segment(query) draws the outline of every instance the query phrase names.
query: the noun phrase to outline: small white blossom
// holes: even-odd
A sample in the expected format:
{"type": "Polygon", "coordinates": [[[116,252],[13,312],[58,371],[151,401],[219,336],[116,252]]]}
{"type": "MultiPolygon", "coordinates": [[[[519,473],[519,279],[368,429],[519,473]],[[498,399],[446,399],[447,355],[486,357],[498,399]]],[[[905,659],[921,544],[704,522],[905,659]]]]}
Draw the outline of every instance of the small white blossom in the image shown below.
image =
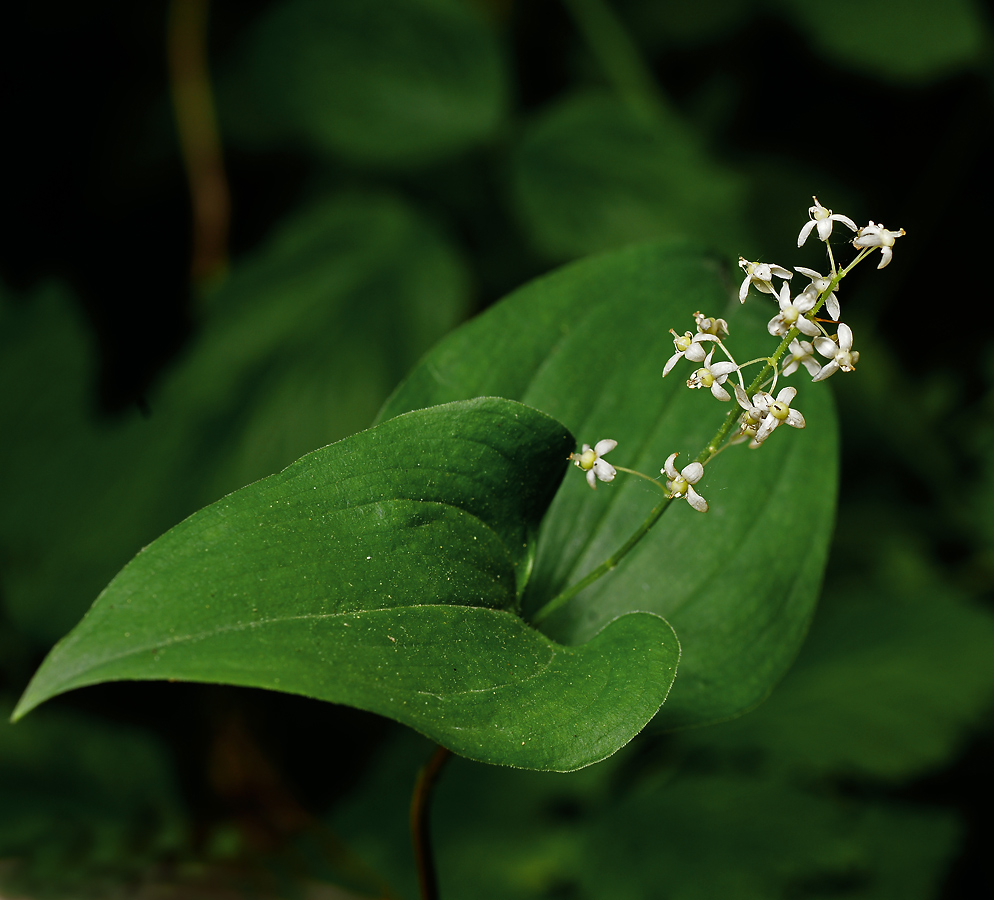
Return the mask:
{"type": "Polygon", "coordinates": [[[617,440],[605,439],[596,443],[592,448],[587,444],[583,444],[581,453],[571,453],[571,458],[575,465],[586,472],[586,479],[590,487],[596,490],[596,480],[607,482],[612,482],[617,473],[616,469],[601,458],[617,446],[617,440]]]}
{"type": "Polygon", "coordinates": [[[833,222],[841,222],[855,232],[859,229],[853,220],[846,216],[839,214],[833,214],[831,210],[826,208],[820,204],[817,198],[813,196],[814,206],[809,207],[809,215],[810,219],[802,228],[799,234],[797,244],[800,248],[805,242],[813,229],[817,227],[819,239],[826,242],[833,231],[833,222]]]}
{"type": "Polygon", "coordinates": [[[756,405],[748,396],[747,392],[739,385],[735,384],[733,388],[738,403],[745,411],[741,419],[739,435],[734,440],[738,442],[750,438],[754,440],[759,427],[763,420],[768,414],[767,410],[756,405]]]}
{"type": "Polygon", "coordinates": [[[818,326],[804,315],[814,307],[818,295],[804,291],[791,301],[789,289],[789,285],[784,283],[777,298],[781,311],[768,322],[768,330],[770,334],[784,336],[794,327],[803,333],[812,336],[820,334],[818,326]]]}
{"type": "Polygon", "coordinates": [[[729,335],[728,322],[722,318],[717,318],[704,316],[699,310],[694,315],[698,333],[705,335],[712,335],[715,339],[720,340],[729,335]]]}
{"type": "Polygon", "coordinates": [[[781,371],[784,376],[790,376],[802,364],[813,377],[821,370],[821,363],[813,357],[814,347],[810,342],[800,340],[795,338],[789,345],[790,354],[783,365],[781,371]]]}
{"type": "MultiPolygon", "coordinates": [[[[831,285],[832,275],[824,276],[814,270],[803,267],[795,267],[795,271],[808,277],[811,281],[810,285],[803,292],[809,292],[814,294],[816,300],[831,285]]],[[[834,290],[827,298],[825,302],[825,308],[833,320],[838,320],[840,316],[840,309],[837,294],[834,290]]]]}
{"type": "Polygon", "coordinates": [[[692,487],[703,477],[704,467],[700,462],[694,462],[685,467],[681,472],[676,469],[674,463],[677,453],[673,453],[667,459],[661,472],[667,477],[666,484],[666,490],[669,497],[677,499],[685,497],[690,505],[697,511],[704,512],[708,511],[708,502],[692,487]]]}
{"type": "Polygon", "coordinates": [[[705,333],[692,334],[689,330],[680,336],[671,328],[670,333],[674,335],[674,344],[676,352],[669,359],[665,365],[662,373],[664,377],[669,373],[677,362],[684,357],[695,362],[700,362],[705,359],[706,353],[701,341],[713,341],[717,339],[714,335],[705,333]]]}
{"type": "Polygon", "coordinates": [[[754,448],[763,443],[776,428],[785,423],[795,428],[804,428],[806,423],[802,414],[797,410],[791,408],[790,404],[796,395],[796,387],[785,387],[780,391],[775,399],[769,393],[762,391],[757,392],[753,398],[753,404],[766,413],[750,446],[754,448]]]}
{"type": "Polygon", "coordinates": [[[828,363],[822,367],[814,376],[812,380],[817,382],[826,379],[840,369],[845,372],[853,371],[859,358],[859,352],[852,350],[853,337],[851,329],[844,323],[840,323],[838,327],[837,341],[821,336],[815,339],[814,345],[819,354],[829,359],[828,363]]]}
{"type": "Polygon", "coordinates": [[[744,303],[747,295],[750,284],[754,285],[758,290],[764,293],[774,293],[771,279],[774,275],[786,280],[792,279],[792,273],[776,264],[757,262],[749,262],[740,256],[738,265],[746,273],[739,290],[739,295],[740,302],[744,303]]]}
{"type": "Polygon", "coordinates": [[[889,231],[881,224],[876,224],[871,220],[868,225],[860,229],[857,236],[852,242],[856,248],[881,247],[881,260],[876,268],[881,269],[888,265],[892,258],[892,251],[896,238],[906,235],[903,228],[898,231],[889,231]]]}
{"type": "Polygon", "coordinates": [[[721,386],[732,372],[737,370],[738,366],[730,361],[721,361],[711,364],[711,358],[714,352],[712,349],[706,356],[703,366],[696,371],[687,382],[688,387],[694,388],[707,387],[718,400],[728,401],[731,395],[721,386]]]}

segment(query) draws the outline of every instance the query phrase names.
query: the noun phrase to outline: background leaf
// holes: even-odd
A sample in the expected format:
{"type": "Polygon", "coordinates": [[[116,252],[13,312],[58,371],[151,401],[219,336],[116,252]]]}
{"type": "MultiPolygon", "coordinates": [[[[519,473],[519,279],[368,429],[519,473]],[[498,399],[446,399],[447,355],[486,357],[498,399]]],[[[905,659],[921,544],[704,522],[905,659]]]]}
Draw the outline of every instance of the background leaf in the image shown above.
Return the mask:
{"type": "Polygon", "coordinates": [[[225,130],[237,141],[258,146],[289,139],[318,154],[332,155],[368,166],[421,164],[452,154],[489,136],[500,123],[505,108],[505,71],[496,38],[471,5],[453,0],[384,0],[373,5],[359,0],[291,0],[271,6],[254,24],[221,86],[225,130]]]}
{"type": "MultiPolygon", "coordinates": [[[[579,900],[617,900],[663,896],[677,900],[700,900],[721,896],[747,899],[843,897],[858,900],[935,897],[944,859],[955,850],[960,831],[948,811],[845,794],[803,780],[796,782],[774,769],[762,774],[732,767],[696,753],[675,760],[671,745],[680,736],[668,736],[663,746],[637,743],[600,765],[571,774],[517,773],[455,759],[437,789],[435,818],[442,895],[498,900],[509,897],[567,896],[579,900]]],[[[404,823],[404,791],[430,749],[412,738],[395,740],[330,820],[395,885],[401,897],[418,897],[404,823]]]]}
{"type": "Polygon", "coordinates": [[[741,181],[732,171],[711,159],[695,134],[673,114],[661,122],[648,122],[608,95],[590,93],[569,97],[544,112],[528,125],[512,157],[512,181],[516,208],[522,223],[537,249],[551,259],[562,260],[653,238],[692,237],[719,247],[733,246],[741,231],[741,216],[744,198],[741,181]]]}
{"type": "Polygon", "coordinates": [[[6,721],[13,704],[5,702],[0,717],[0,860],[20,859],[12,875],[20,889],[42,894],[56,890],[85,897],[106,877],[113,886],[125,870],[132,878],[161,855],[186,849],[186,812],[179,798],[175,772],[164,747],[151,735],[80,714],[46,710],[16,728],[6,721]]]}
{"type": "Polygon", "coordinates": [[[284,690],[382,713],[415,727],[459,753],[485,761],[535,768],[573,769],[608,756],[639,732],[667,696],[680,650],[666,621],[647,614],[619,617],[583,648],[560,648],[512,614],[531,568],[535,531],[562,476],[574,439],[557,422],[534,410],[505,400],[484,399],[408,414],[305,457],[284,471],[235,493],[180,523],[139,554],[103,592],[81,624],[56,646],[28,688],[15,714],[21,716],[42,701],[71,688],[124,678],[208,681],[284,690]]]}
{"type": "Polygon", "coordinates": [[[974,0],[910,0],[902,4],[899,15],[886,0],[839,0],[829,6],[797,0],[777,0],[777,6],[806,32],[809,38],[823,56],[858,71],[901,81],[922,81],[939,77],[974,64],[979,59],[985,39],[986,25],[984,12],[974,0]]]}
{"type": "MultiPolygon", "coordinates": [[[[624,611],[646,610],[666,616],[678,633],[683,649],[679,679],[657,722],[669,727],[707,722],[737,714],[762,700],[796,656],[818,594],[833,522],[836,476],[835,420],[828,392],[799,381],[797,404],[807,418],[806,430],[774,435],[758,453],[734,448],[713,461],[699,489],[713,506],[705,517],[678,503],[616,570],[589,587],[544,627],[556,640],[581,644],[624,611]]],[[[661,367],[674,350],[667,327],[690,328],[694,310],[729,316],[733,346],[744,360],[758,355],[772,340],[764,328],[770,299],[756,296],[742,308],[714,264],[681,245],[649,244],[584,261],[528,285],[446,339],[423,360],[385,406],[381,419],[409,409],[477,394],[514,397],[556,416],[587,443],[609,436],[620,442],[611,460],[653,474],[671,451],[680,451],[688,462],[716,431],[728,407],[685,387],[683,369],[661,381],[661,367]]],[[[658,490],[623,476],[594,495],[578,477],[566,482],[544,522],[536,568],[525,599],[525,612],[532,612],[613,553],[659,500],[658,490]]]]}
{"type": "Polygon", "coordinates": [[[148,398],[145,415],[135,408],[115,419],[96,419],[90,394],[95,369],[90,339],[65,290],[50,286],[28,300],[0,299],[0,377],[8,388],[0,394],[0,414],[19,440],[0,442],[0,541],[3,547],[2,587],[8,615],[40,648],[51,644],[72,627],[106,583],[141,547],[199,507],[287,465],[305,453],[367,426],[385,397],[425,348],[467,314],[469,285],[462,260],[424,217],[393,196],[362,194],[320,200],[286,221],[254,255],[243,260],[207,301],[202,332],[148,398]]]}

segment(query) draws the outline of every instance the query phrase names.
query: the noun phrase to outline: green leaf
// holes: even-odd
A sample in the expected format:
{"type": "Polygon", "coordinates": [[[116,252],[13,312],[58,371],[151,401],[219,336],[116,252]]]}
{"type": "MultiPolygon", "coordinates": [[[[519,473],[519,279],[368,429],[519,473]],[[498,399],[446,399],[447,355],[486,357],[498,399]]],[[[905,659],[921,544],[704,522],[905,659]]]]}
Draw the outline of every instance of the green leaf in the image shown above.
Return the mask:
{"type": "Polygon", "coordinates": [[[46,710],[16,728],[5,721],[12,706],[5,697],[0,702],[0,859],[17,862],[14,877],[20,881],[17,897],[31,888],[31,896],[59,889],[61,896],[86,896],[95,881],[109,879],[115,886],[138,875],[142,870],[185,849],[187,823],[172,769],[165,750],[152,735],[64,711],[46,710]]]}
{"type": "Polygon", "coordinates": [[[91,393],[97,363],[68,291],[51,285],[31,297],[0,301],[0,416],[17,441],[0,441],[0,577],[4,602],[14,626],[46,648],[73,627],[100,590],[137,551],[182,518],[235,489],[281,469],[305,453],[367,427],[386,396],[430,345],[467,315],[470,282],[462,258],[429,221],[395,196],[366,193],[321,199],[286,219],[254,253],[236,262],[227,280],[207,299],[200,331],[148,395],[148,417],[133,409],[109,421],[96,418],[91,393]]]}
{"type": "MultiPolygon", "coordinates": [[[[692,758],[685,767],[672,766],[670,754],[647,753],[634,746],[602,764],[567,776],[510,771],[453,760],[435,789],[432,830],[443,896],[499,900],[510,897],[568,896],[614,900],[663,896],[679,900],[847,897],[855,900],[932,899],[963,832],[953,810],[883,801],[846,792],[790,783],[778,770],[751,776],[737,769],[707,772],[707,758],[692,758]]],[[[332,813],[335,830],[404,897],[417,897],[405,815],[408,789],[431,749],[397,739],[380,753],[350,797],[332,813]]]]}
{"type": "Polygon", "coordinates": [[[674,116],[661,123],[648,123],[612,97],[583,93],[556,104],[527,127],[512,157],[512,174],[515,204],[521,221],[536,247],[551,259],[567,259],[652,238],[690,236],[720,247],[739,240],[745,186],[735,174],[711,159],[691,130],[674,116]]]}
{"type": "Polygon", "coordinates": [[[646,614],[620,617],[583,648],[560,647],[513,615],[532,565],[535,531],[562,477],[574,439],[559,423],[536,411],[506,400],[490,398],[448,405],[403,416],[304,457],[283,472],[236,492],[177,525],[135,558],[103,592],[81,624],[53,649],[17,706],[16,717],[62,691],[108,680],[173,678],[279,689],[386,714],[475,759],[530,768],[573,769],[606,757],[637,734],[662,703],[674,676],[679,649],[671,629],[661,618],[646,614]]]}
{"type": "MultiPolygon", "coordinates": [[[[994,618],[986,609],[961,597],[921,562],[922,555],[896,522],[891,524],[893,543],[902,542],[893,559],[878,559],[880,574],[865,573],[851,580],[844,577],[825,597],[797,663],[770,700],[752,715],[702,731],[689,731],[680,737],[691,754],[722,752],[755,760],[760,752],[777,771],[796,771],[804,777],[832,775],[895,781],[919,775],[943,763],[958,749],[969,729],[979,723],[994,698],[994,671],[989,663],[994,647],[994,618]]],[[[859,515],[845,517],[849,521],[863,521],[859,515]]],[[[877,542],[877,557],[886,555],[877,542]]]]}
{"type": "MultiPolygon", "coordinates": [[[[782,676],[798,652],[819,592],[834,516],[838,456],[835,417],[829,391],[798,378],[795,405],[807,418],[806,430],[780,429],[756,452],[733,447],[712,462],[698,488],[712,506],[705,516],[677,503],[617,569],[581,593],[543,627],[558,641],[582,644],[620,614],[642,609],[664,616],[676,630],[682,645],[680,676],[657,720],[668,727],[713,721],[734,715],[759,703],[782,676]]],[[[385,406],[381,419],[415,408],[480,395],[508,396],[553,415],[588,444],[609,437],[620,441],[609,460],[653,475],[674,450],[689,462],[715,433],[728,409],[706,393],[686,390],[687,366],[662,381],[659,374],[674,345],[666,328],[692,328],[695,309],[730,319],[732,349],[743,361],[773,350],[765,325],[771,301],[756,295],[742,308],[714,263],[682,245],[649,244],[576,263],[528,285],[445,339],[423,360],[385,406]]],[[[615,552],[660,499],[658,489],[623,474],[594,494],[579,476],[567,480],[543,524],[535,570],[524,601],[530,614],[615,552]]]]}
{"type": "MultiPolygon", "coordinates": [[[[778,5],[804,30],[820,52],[827,58],[858,71],[897,81],[921,82],[935,79],[967,66],[979,63],[986,39],[987,26],[984,11],[975,0],[904,0],[899,11],[887,0],[837,0],[830,4],[811,3],[807,0],[777,0],[778,5]]],[[[812,73],[818,68],[813,62],[812,73]]]]}
{"type": "Polygon", "coordinates": [[[272,6],[256,21],[235,62],[221,82],[219,106],[226,131],[244,144],[265,146],[286,139],[319,154],[340,157],[362,165],[413,165],[437,160],[486,139],[501,122],[506,104],[506,76],[496,36],[471,5],[453,0],[335,0],[293,0],[272,6]]]}

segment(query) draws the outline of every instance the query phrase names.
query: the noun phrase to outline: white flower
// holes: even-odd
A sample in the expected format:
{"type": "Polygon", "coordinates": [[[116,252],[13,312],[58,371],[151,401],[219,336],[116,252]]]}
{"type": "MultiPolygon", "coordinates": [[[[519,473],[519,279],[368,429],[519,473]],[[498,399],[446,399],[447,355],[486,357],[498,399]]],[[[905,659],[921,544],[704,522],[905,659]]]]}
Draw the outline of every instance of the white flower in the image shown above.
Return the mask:
{"type": "Polygon", "coordinates": [[[786,280],[792,279],[792,273],[776,264],[757,262],[749,262],[740,256],[738,264],[746,274],[740,286],[739,295],[740,302],[744,303],[747,295],[750,284],[755,285],[758,290],[764,293],[773,293],[772,279],[774,275],[786,280]]]}
{"type": "Polygon", "coordinates": [[[903,228],[898,231],[889,231],[881,224],[876,224],[871,220],[868,225],[860,229],[856,238],[852,240],[853,245],[859,248],[881,247],[881,260],[876,268],[881,269],[888,265],[892,257],[892,251],[896,238],[906,235],[903,228]]]}
{"type": "Polygon", "coordinates": [[[592,449],[589,444],[583,444],[581,453],[571,453],[571,458],[575,465],[586,472],[586,480],[592,489],[596,489],[596,479],[606,482],[612,482],[617,473],[615,468],[601,458],[617,446],[617,440],[605,439],[596,443],[592,449]]]}
{"type": "Polygon", "coordinates": [[[849,217],[838,214],[833,214],[831,210],[822,206],[813,195],[814,206],[809,207],[810,220],[802,228],[798,237],[798,247],[803,245],[813,229],[817,227],[819,239],[826,242],[833,231],[833,222],[841,222],[855,232],[859,229],[849,217]]]}
{"type": "MultiPolygon", "coordinates": [[[[803,291],[813,293],[816,299],[830,286],[833,276],[823,276],[814,270],[803,267],[795,267],[795,271],[809,277],[811,284],[803,291]]],[[[840,315],[840,308],[836,292],[834,290],[825,301],[825,308],[833,320],[838,320],[840,315]]]]}
{"type": "Polygon", "coordinates": [[[820,334],[818,326],[804,315],[814,307],[818,295],[804,291],[791,301],[789,290],[789,285],[784,283],[777,298],[781,311],[768,322],[768,330],[770,334],[784,336],[794,327],[803,333],[812,336],[820,334]]]}
{"type": "Polygon", "coordinates": [[[795,428],[804,428],[806,423],[802,414],[797,410],[791,408],[790,404],[796,394],[796,387],[786,387],[780,390],[775,400],[769,393],[761,391],[756,393],[753,398],[754,405],[767,414],[763,418],[751,446],[756,447],[763,443],[776,428],[785,423],[795,428]]]}
{"type": "Polygon", "coordinates": [[[701,362],[707,356],[701,341],[713,341],[717,339],[713,334],[699,333],[695,335],[688,331],[683,335],[679,335],[671,328],[670,333],[674,335],[674,344],[676,351],[669,359],[665,365],[662,373],[664,377],[670,372],[675,364],[683,357],[695,362],[701,362]]]}
{"type": "Polygon", "coordinates": [[[821,370],[821,363],[813,357],[814,348],[810,342],[795,339],[789,345],[790,354],[783,366],[781,371],[784,376],[790,376],[802,364],[813,377],[821,370]]]}
{"type": "Polygon", "coordinates": [[[685,467],[681,472],[675,468],[674,463],[677,453],[673,453],[667,459],[661,472],[667,476],[666,485],[666,490],[669,497],[678,499],[685,497],[690,505],[697,511],[704,512],[708,511],[708,502],[696,492],[693,486],[703,477],[704,467],[700,462],[694,462],[685,467]]]}
{"type": "Polygon", "coordinates": [[[737,442],[750,438],[755,439],[759,427],[763,420],[768,414],[767,410],[756,405],[748,396],[747,392],[739,385],[735,384],[733,388],[737,402],[745,411],[741,419],[739,435],[733,440],[737,442]]]}
{"type": "Polygon", "coordinates": [[[729,335],[728,322],[722,318],[717,318],[704,316],[699,310],[694,315],[698,333],[705,335],[711,335],[716,339],[720,340],[729,335]]]}
{"type": "Polygon", "coordinates": [[[695,372],[687,382],[688,387],[694,388],[707,387],[718,400],[728,401],[731,397],[722,386],[730,373],[737,370],[737,366],[729,361],[722,361],[712,364],[711,359],[714,351],[712,349],[707,355],[704,361],[704,365],[695,372]]]}
{"type": "Polygon", "coordinates": [[[817,352],[831,360],[814,375],[812,380],[817,382],[826,379],[840,369],[845,372],[852,372],[859,358],[859,352],[852,350],[853,335],[849,326],[844,323],[839,323],[837,338],[837,342],[827,337],[821,336],[815,339],[814,345],[817,352]]]}

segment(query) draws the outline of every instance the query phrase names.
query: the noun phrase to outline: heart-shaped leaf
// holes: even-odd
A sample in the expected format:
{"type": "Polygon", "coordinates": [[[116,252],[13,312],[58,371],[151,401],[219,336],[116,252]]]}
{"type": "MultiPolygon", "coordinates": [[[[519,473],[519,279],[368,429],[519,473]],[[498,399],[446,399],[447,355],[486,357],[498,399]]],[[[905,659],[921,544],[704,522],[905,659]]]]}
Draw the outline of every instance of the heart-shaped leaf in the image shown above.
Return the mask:
{"type": "Polygon", "coordinates": [[[109,680],[170,678],[272,688],[352,705],[391,716],[470,758],[530,768],[573,769],[608,756],[638,733],[663,702],[675,673],[679,647],[668,623],[650,613],[619,617],[582,648],[559,646],[515,615],[534,557],[535,532],[561,479],[575,440],[556,420],[509,400],[486,398],[411,413],[310,454],[282,472],[244,488],[181,522],[138,555],[109,585],[77,628],[53,649],[14,711],[16,718],[56,693],[109,680]]]}
{"type": "MultiPolygon", "coordinates": [[[[707,722],[733,716],[761,701],[795,658],[820,589],[834,517],[838,453],[833,405],[824,384],[812,385],[803,371],[790,380],[799,390],[794,404],[807,418],[806,430],[779,429],[756,451],[733,447],[709,464],[698,489],[712,504],[705,516],[676,504],[619,567],[579,594],[543,627],[550,635],[569,644],[586,642],[610,620],[635,609],[664,615],[681,638],[680,676],[657,721],[666,727],[707,722]]],[[[760,294],[741,307],[716,264],[683,245],[648,244],[579,262],[529,284],[443,341],[421,362],[381,411],[381,419],[415,408],[478,395],[499,395],[518,399],[561,420],[585,442],[611,437],[619,442],[609,460],[654,475],[672,451],[688,462],[706,445],[729,410],[704,391],[687,391],[688,362],[661,380],[661,368],[674,349],[667,328],[690,329],[695,311],[728,317],[732,331],[727,344],[741,362],[773,352],[776,340],[765,331],[772,301],[760,294]]],[[[529,615],[614,553],[660,499],[658,489],[623,474],[594,494],[579,477],[565,483],[543,524],[535,570],[523,606],[529,615]]]]}

